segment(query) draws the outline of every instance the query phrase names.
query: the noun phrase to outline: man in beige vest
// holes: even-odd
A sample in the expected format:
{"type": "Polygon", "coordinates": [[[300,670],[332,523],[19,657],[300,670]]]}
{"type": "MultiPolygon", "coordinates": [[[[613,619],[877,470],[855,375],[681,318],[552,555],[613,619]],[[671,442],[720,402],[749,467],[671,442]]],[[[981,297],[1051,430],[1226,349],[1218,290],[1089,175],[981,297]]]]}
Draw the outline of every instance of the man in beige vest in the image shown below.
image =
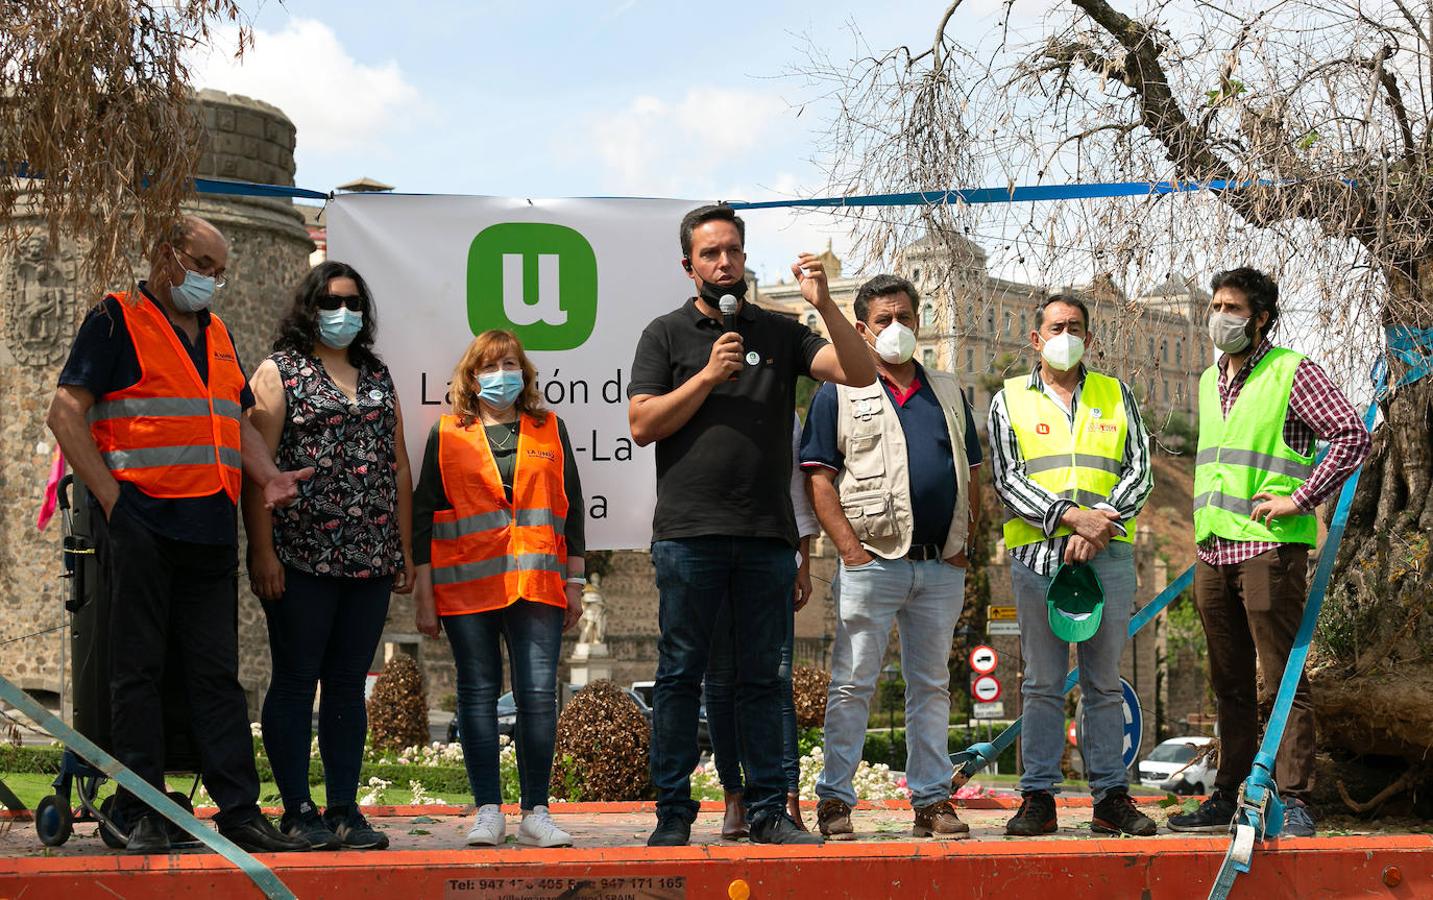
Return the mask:
{"type": "Polygon", "coordinates": [[[855,301],[856,329],[872,346],[879,375],[876,383],[861,389],[825,384],[812,401],[799,456],[808,476],[817,517],[842,557],[835,585],[837,624],[825,726],[825,765],[817,785],[819,830],[836,840],[854,838],[849,812],[856,801],[851,781],[861,758],[871,701],[893,621],[899,625],[902,671],[906,682],[907,780],[915,813],[913,834],[920,837],[963,838],[970,832],[952,808],[947,736],[950,703],[948,662],[954,628],[963,604],[966,538],[979,505],[971,470],[982,458],[968,403],[954,376],[925,369],[913,360],[920,299],[910,281],[882,274],[861,285],[855,301]]]}

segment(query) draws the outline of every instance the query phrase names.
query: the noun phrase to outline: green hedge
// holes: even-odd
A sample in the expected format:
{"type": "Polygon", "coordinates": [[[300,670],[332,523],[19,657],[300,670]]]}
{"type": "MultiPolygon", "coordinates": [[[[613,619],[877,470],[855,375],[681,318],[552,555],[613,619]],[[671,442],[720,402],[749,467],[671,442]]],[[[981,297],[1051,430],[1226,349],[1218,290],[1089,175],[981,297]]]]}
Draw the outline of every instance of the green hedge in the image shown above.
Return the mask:
{"type": "Polygon", "coordinates": [[[42,774],[57,774],[60,770],[63,750],[57,747],[41,746],[16,746],[5,745],[0,747],[0,772],[42,774]]]}
{"type": "MultiPolygon", "coordinates": [[[[466,794],[471,790],[464,767],[385,764],[365,763],[361,769],[360,785],[366,785],[370,777],[376,776],[391,783],[396,788],[407,788],[409,781],[418,779],[429,792],[449,794],[466,794]]],[[[18,746],[0,746],[0,772],[12,773],[55,774],[59,772],[63,752],[62,748],[43,746],[18,746]]],[[[271,765],[267,757],[257,756],[255,760],[260,782],[274,781],[271,765]]],[[[310,760],[308,780],[310,784],[323,784],[323,766],[319,760],[310,760]]]]}

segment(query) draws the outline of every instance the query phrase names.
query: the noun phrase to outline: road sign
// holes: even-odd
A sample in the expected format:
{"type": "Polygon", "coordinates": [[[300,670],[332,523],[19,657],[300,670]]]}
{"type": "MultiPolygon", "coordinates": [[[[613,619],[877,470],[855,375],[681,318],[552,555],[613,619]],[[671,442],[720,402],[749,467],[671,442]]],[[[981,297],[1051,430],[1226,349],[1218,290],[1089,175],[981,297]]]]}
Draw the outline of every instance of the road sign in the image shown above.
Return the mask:
{"type": "Polygon", "coordinates": [[[1016,621],[1010,621],[999,620],[995,621],[989,621],[987,625],[987,634],[991,636],[1002,635],[1009,635],[1018,636],[1020,633],[1019,623],[1016,621]]]}
{"type": "Polygon", "coordinates": [[[986,703],[978,702],[973,705],[973,718],[978,719],[997,719],[1004,718],[1004,706],[1003,701],[997,701],[986,703]]]}
{"type": "Polygon", "coordinates": [[[976,700],[983,703],[990,703],[998,700],[1001,695],[1001,684],[993,675],[981,675],[974,679],[971,689],[972,696],[976,700]]]}
{"type": "Polygon", "coordinates": [[[986,675],[991,673],[997,668],[999,659],[998,653],[991,647],[987,645],[979,645],[972,650],[969,656],[969,665],[974,672],[980,675],[986,675]]]}
{"type": "MultiPolygon", "coordinates": [[[[1129,682],[1121,678],[1122,709],[1121,710],[1123,727],[1122,744],[1122,760],[1125,768],[1132,766],[1136,759],[1142,741],[1143,721],[1142,707],[1138,695],[1129,682]]],[[[1079,745],[1084,746],[1083,696],[1077,706],[1076,717],[1079,745]]]]}
{"type": "Polygon", "coordinates": [[[995,606],[988,607],[987,621],[1013,621],[1017,619],[1016,606],[995,606]]]}

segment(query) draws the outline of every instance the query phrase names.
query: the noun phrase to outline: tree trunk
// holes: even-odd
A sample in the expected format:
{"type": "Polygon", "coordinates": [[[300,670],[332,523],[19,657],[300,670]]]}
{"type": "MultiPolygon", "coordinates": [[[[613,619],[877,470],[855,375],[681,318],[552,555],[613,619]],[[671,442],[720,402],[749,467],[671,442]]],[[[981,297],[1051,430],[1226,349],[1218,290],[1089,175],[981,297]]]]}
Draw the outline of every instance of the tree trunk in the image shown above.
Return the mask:
{"type": "MultiPolygon", "coordinates": [[[[1356,495],[1319,624],[1310,670],[1322,748],[1330,753],[1342,768],[1357,768],[1348,781],[1369,785],[1392,783],[1413,767],[1412,795],[1433,793],[1433,602],[1433,561],[1430,557],[1430,533],[1433,529],[1433,500],[1430,496],[1430,476],[1433,472],[1433,378],[1400,389],[1384,406],[1385,424],[1379,428],[1356,495]]],[[[1320,783],[1319,792],[1326,803],[1337,797],[1335,784],[1320,783]]]]}

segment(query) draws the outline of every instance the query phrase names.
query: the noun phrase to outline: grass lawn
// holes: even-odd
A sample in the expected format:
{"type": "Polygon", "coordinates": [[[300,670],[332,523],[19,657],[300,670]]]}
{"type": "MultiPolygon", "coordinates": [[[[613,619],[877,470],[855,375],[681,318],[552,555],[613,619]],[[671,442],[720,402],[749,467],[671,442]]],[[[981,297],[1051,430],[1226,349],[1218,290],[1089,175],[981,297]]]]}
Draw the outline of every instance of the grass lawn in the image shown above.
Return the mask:
{"type": "MultiPolygon", "coordinates": [[[[53,775],[23,773],[19,774],[0,774],[0,778],[19,798],[28,808],[33,809],[43,797],[52,793],[53,775]]],[[[405,786],[394,785],[383,792],[381,802],[385,805],[405,805],[411,801],[411,791],[405,786]]],[[[263,805],[280,806],[281,802],[276,785],[272,782],[263,782],[260,787],[260,801],[263,805]]],[[[444,800],[455,805],[465,805],[473,802],[470,794],[452,795],[429,792],[428,796],[444,800]]],[[[192,783],[192,778],[170,780],[169,788],[187,793],[192,783]]],[[[325,803],[325,791],[321,784],[312,787],[314,802],[321,806],[325,803]]],[[[100,798],[108,797],[114,790],[114,783],[110,781],[100,788],[100,798]]],[[[72,789],[71,800],[74,806],[79,806],[77,794],[72,789]]]]}

